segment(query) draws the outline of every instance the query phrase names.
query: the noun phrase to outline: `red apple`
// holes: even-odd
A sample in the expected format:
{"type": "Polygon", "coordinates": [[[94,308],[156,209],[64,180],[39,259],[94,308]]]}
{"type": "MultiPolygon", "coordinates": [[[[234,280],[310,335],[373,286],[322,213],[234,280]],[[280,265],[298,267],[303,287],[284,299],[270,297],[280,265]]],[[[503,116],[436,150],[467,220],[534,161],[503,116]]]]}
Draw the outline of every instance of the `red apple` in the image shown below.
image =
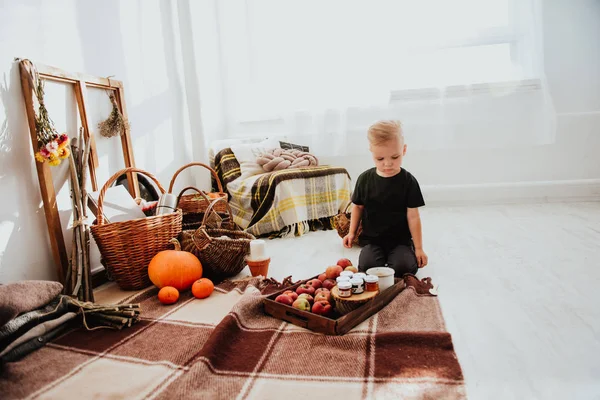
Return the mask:
{"type": "Polygon", "coordinates": [[[311,296],[315,293],[315,289],[313,286],[305,285],[307,284],[302,284],[296,289],[296,293],[298,294],[307,293],[311,295],[311,296]]]}
{"type": "Polygon", "coordinates": [[[298,296],[298,299],[303,298],[309,301],[310,304],[313,304],[314,299],[314,297],[307,293],[303,293],[298,296]]]}
{"type": "Polygon", "coordinates": [[[289,296],[294,301],[298,298],[298,294],[295,292],[291,290],[287,290],[282,294],[289,296]]]}
{"type": "Polygon", "coordinates": [[[322,283],[325,279],[327,279],[326,275],[327,274],[323,273],[319,275],[318,278],[322,283]]]}
{"type": "Polygon", "coordinates": [[[323,283],[323,288],[330,290],[335,286],[336,286],[336,281],[332,279],[326,279],[323,283]]]}
{"type": "Polygon", "coordinates": [[[316,289],[315,294],[315,296],[319,294],[320,293],[324,292],[326,293],[330,293],[330,289],[329,289],[322,287],[318,289],[316,289]]]}
{"type": "Polygon", "coordinates": [[[358,268],[354,266],[351,266],[353,265],[347,267],[343,270],[346,271],[350,271],[354,273],[357,273],[358,272],[358,268]]]}
{"type": "Polygon", "coordinates": [[[344,268],[349,267],[347,266],[352,266],[352,262],[349,259],[345,258],[341,258],[343,259],[339,259],[336,264],[341,267],[344,268]]]}
{"type": "Polygon", "coordinates": [[[332,312],[332,307],[329,302],[325,301],[318,301],[320,302],[315,302],[313,306],[312,307],[312,311],[313,313],[325,316],[330,316],[332,312]]]}
{"type": "Polygon", "coordinates": [[[311,306],[307,299],[301,298],[299,298],[293,302],[292,307],[296,308],[300,310],[306,311],[310,311],[311,310],[311,306]]]}
{"type": "Polygon", "coordinates": [[[306,282],[307,285],[312,286],[316,289],[317,289],[321,288],[322,284],[322,282],[318,279],[313,279],[306,282]]]}
{"type": "Polygon", "coordinates": [[[324,301],[331,302],[331,296],[330,292],[320,292],[319,294],[315,295],[314,300],[314,302],[324,301]]]}
{"type": "Polygon", "coordinates": [[[335,280],[340,274],[343,270],[343,268],[341,266],[338,265],[327,267],[326,274],[327,279],[333,279],[335,280]]]}
{"type": "Polygon", "coordinates": [[[291,306],[292,305],[294,301],[290,296],[284,294],[280,294],[282,295],[277,296],[275,300],[276,302],[284,304],[291,306]]]}

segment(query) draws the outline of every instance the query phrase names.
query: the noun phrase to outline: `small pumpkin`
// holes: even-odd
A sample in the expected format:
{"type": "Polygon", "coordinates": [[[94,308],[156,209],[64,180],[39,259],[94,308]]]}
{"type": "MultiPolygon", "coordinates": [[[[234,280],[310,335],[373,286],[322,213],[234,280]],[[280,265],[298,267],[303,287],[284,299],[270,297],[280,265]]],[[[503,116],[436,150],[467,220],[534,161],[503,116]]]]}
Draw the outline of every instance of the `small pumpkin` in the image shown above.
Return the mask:
{"type": "Polygon", "coordinates": [[[190,288],[194,282],[202,277],[203,269],[200,261],[193,253],[182,251],[179,241],[173,237],[170,242],[175,246],[174,250],[165,250],[156,254],[150,262],[148,268],[148,275],[153,284],[160,289],[166,286],[171,286],[180,291],[186,290],[190,288]]]}

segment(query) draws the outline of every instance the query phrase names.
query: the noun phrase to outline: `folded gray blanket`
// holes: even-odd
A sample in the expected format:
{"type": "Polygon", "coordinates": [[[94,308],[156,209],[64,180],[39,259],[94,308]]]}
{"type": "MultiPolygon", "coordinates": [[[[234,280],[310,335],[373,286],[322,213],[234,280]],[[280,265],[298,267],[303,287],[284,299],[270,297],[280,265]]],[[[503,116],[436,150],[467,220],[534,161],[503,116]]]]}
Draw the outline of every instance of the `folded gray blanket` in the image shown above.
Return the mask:
{"type": "Polygon", "coordinates": [[[28,280],[4,285],[0,285],[0,328],[17,316],[40,308],[47,304],[57,297],[63,291],[63,285],[58,282],[35,280],[28,280]]]}
{"type": "Polygon", "coordinates": [[[10,321],[0,328],[0,351],[5,349],[12,342],[32,328],[41,323],[58,318],[68,312],[68,297],[59,295],[49,303],[41,308],[22,314],[10,321]]]}

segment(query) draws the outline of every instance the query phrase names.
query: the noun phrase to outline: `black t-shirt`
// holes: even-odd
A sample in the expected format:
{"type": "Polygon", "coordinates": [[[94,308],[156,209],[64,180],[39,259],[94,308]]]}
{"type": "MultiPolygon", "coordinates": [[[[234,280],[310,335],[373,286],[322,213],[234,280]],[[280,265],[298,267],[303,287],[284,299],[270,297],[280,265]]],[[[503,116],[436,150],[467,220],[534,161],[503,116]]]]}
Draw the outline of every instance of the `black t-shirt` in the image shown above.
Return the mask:
{"type": "Polygon", "coordinates": [[[362,232],[359,238],[359,244],[363,246],[369,243],[388,246],[401,244],[410,245],[412,239],[407,220],[407,208],[417,208],[425,205],[423,197],[418,183],[414,176],[402,168],[399,173],[391,177],[382,177],[378,175],[374,167],[359,175],[352,197],[352,203],[364,206],[362,217],[362,232]]]}

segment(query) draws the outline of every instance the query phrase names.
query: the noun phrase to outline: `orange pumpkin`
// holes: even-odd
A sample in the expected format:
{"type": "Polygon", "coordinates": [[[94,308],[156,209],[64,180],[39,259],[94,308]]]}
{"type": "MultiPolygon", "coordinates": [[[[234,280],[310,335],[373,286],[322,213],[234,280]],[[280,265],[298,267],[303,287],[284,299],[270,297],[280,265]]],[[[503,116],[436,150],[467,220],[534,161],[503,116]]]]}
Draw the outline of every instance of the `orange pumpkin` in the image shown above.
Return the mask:
{"type": "Polygon", "coordinates": [[[164,286],[158,293],[158,298],[161,303],[166,305],[173,304],[178,301],[179,295],[179,291],[175,288],[171,286],[164,286]]]}
{"type": "Polygon", "coordinates": [[[155,255],[148,266],[148,271],[149,277],[153,284],[159,288],[167,286],[171,286],[180,291],[189,289],[195,281],[202,277],[203,270],[200,262],[196,256],[189,252],[181,251],[181,247],[178,239],[170,239],[176,249],[162,251],[155,255]]]}
{"type": "Polygon", "coordinates": [[[212,281],[206,278],[203,278],[196,281],[192,286],[192,293],[196,298],[201,299],[205,298],[210,296],[214,290],[214,285],[212,281]]]}

